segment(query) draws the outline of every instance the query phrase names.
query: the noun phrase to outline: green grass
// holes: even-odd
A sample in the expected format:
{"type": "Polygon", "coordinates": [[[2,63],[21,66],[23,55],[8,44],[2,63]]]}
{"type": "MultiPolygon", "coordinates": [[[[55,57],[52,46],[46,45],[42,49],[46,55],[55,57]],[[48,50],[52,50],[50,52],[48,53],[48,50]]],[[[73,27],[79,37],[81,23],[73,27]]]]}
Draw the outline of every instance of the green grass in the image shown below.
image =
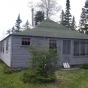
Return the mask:
{"type": "Polygon", "coordinates": [[[57,81],[55,83],[43,84],[29,84],[31,83],[24,84],[20,79],[20,78],[22,75],[24,71],[16,72],[15,72],[11,74],[5,74],[3,73],[4,65],[1,61],[0,63],[0,88],[88,88],[88,70],[82,70],[84,69],[73,71],[58,71],[60,70],[56,71],[56,73],[57,81]]]}

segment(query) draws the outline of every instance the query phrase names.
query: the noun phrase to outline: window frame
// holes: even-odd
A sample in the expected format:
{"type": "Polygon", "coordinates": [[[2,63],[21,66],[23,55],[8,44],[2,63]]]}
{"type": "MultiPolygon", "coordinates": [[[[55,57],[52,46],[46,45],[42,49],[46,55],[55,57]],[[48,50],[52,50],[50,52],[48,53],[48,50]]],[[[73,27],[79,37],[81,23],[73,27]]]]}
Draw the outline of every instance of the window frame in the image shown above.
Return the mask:
{"type": "Polygon", "coordinates": [[[7,39],[6,42],[6,51],[8,51],[9,44],[7,43],[9,43],[9,39],[7,39]]]}
{"type": "Polygon", "coordinates": [[[71,53],[71,40],[63,40],[62,48],[63,46],[62,50],[62,54],[66,55],[70,55],[71,53]],[[69,42],[69,45],[68,44],[69,42]],[[69,47],[69,50],[68,48],[69,47]]]}
{"type": "Polygon", "coordinates": [[[2,41],[1,44],[0,50],[2,53],[2,41]]]}
{"type": "MultiPolygon", "coordinates": [[[[80,40],[74,40],[73,43],[73,56],[76,57],[84,56],[88,56],[88,41],[82,40],[84,41],[80,40]],[[77,51],[79,51],[77,56],[76,53],[74,51],[74,46],[75,48],[74,44],[75,41],[78,41],[79,43],[78,48],[79,46],[79,50],[77,51]],[[84,53],[83,51],[84,49],[84,53]],[[75,54],[74,55],[74,53],[75,53],[75,54]]],[[[76,50],[77,49],[75,49],[75,50],[76,50]]]]}
{"type": "Polygon", "coordinates": [[[3,54],[4,52],[4,46],[3,48],[3,54]]]}
{"type": "Polygon", "coordinates": [[[57,40],[51,39],[49,41],[49,49],[56,49],[55,51],[57,54],[57,40]]]}
{"type": "Polygon", "coordinates": [[[29,46],[30,44],[30,38],[28,37],[23,37],[21,40],[21,45],[24,46],[29,46]]]}

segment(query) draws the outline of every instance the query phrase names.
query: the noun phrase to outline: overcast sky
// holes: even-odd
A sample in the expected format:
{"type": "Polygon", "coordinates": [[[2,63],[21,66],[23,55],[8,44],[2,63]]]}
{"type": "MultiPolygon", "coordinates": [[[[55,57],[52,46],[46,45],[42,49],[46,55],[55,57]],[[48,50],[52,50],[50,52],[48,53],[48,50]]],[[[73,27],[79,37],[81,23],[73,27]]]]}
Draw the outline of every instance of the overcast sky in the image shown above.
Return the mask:
{"type": "MultiPolygon", "coordinates": [[[[0,0],[0,40],[1,40],[5,37],[6,33],[6,32],[8,29],[13,27],[14,26],[19,13],[20,13],[20,16],[22,20],[21,26],[22,25],[26,22],[27,18],[28,19],[31,25],[31,10],[28,6],[28,2],[32,1],[30,0],[0,0]]],[[[77,23],[78,24],[80,17],[82,7],[85,5],[85,0],[70,0],[71,12],[71,14],[75,16],[75,19],[77,23]]],[[[63,10],[65,10],[66,4],[66,0],[57,0],[58,4],[60,4],[63,10]]],[[[56,14],[54,18],[51,19],[57,18],[57,22],[59,20],[58,17],[59,19],[59,14],[57,14],[57,16],[56,14]]],[[[40,0],[33,0],[37,2],[38,1],[40,0]]]]}

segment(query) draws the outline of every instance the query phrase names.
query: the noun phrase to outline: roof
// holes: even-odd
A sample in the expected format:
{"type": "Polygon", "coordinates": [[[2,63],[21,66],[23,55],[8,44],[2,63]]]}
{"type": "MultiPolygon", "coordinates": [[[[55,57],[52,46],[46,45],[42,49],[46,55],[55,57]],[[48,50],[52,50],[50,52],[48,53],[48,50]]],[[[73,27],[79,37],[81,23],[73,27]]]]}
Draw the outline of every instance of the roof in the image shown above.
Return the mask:
{"type": "Polygon", "coordinates": [[[35,28],[28,30],[24,30],[24,31],[12,34],[13,35],[20,35],[33,36],[44,37],[48,37],[61,38],[69,38],[82,39],[88,39],[88,35],[80,33],[76,31],[71,30],[67,28],[60,24],[58,24],[58,23],[53,21],[49,19],[47,19],[45,20],[37,26],[35,28]]]}

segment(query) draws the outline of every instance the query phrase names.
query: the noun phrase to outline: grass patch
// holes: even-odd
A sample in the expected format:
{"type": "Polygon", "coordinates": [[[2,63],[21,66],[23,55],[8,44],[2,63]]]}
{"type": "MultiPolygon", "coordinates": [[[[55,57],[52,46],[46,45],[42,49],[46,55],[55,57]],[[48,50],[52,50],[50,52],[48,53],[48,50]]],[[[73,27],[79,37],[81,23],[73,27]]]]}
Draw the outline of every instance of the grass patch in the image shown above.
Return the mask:
{"type": "Polygon", "coordinates": [[[86,69],[87,70],[80,69],[82,70],[70,71],[59,71],[59,70],[55,72],[57,79],[57,81],[53,83],[38,84],[34,83],[36,84],[32,84],[26,83],[26,84],[21,81],[20,79],[25,70],[17,72],[13,72],[12,74],[7,74],[3,73],[3,70],[5,65],[0,61],[0,88],[88,88],[88,70],[86,69]]]}

